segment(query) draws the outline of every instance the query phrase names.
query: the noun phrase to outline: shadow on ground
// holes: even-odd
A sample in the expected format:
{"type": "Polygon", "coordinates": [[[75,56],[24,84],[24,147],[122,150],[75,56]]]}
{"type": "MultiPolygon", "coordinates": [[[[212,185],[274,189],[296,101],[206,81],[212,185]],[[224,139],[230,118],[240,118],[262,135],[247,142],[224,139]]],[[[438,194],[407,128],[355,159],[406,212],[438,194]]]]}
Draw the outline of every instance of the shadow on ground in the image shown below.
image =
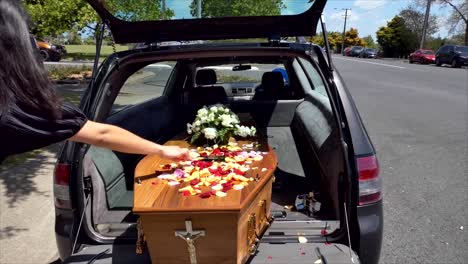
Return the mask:
{"type": "Polygon", "coordinates": [[[12,226],[8,226],[1,229],[0,230],[0,240],[7,239],[15,236],[19,233],[24,232],[29,230],[30,229],[22,228],[17,228],[12,226]]]}
{"type": "MultiPolygon", "coordinates": [[[[31,193],[42,195],[48,198],[49,194],[39,191],[34,181],[34,179],[39,171],[55,163],[57,153],[60,149],[61,143],[59,143],[42,149],[8,157],[0,166],[0,184],[2,184],[5,190],[4,197],[7,201],[9,207],[14,208],[18,202],[25,200],[31,193]]],[[[83,82],[76,82],[78,83],[58,84],[54,85],[63,101],[72,103],[78,105],[82,94],[87,87],[87,83],[83,82]]],[[[17,231],[9,228],[9,230],[0,230],[0,238],[6,234],[10,234],[17,231]]]]}
{"type": "Polygon", "coordinates": [[[70,83],[65,83],[57,84],[55,85],[57,93],[63,101],[72,103],[76,105],[79,105],[81,97],[88,85],[88,83],[84,82],[78,82],[74,83],[72,82],[70,83]]]}
{"type": "MultiPolygon", "coordinates": [[[[9,159],[15,159],[15,163],[3,166],[0,171],[0,184],[2,184],[5,190],[3,197],[6,198],[9,208],[14,208],[18,202],[24,201],[29,196],[32,194],[41,195],[45,197],[49,197],[48,193],[41,191],[39,191],[34,180],[40,170],[54,164],[56,160],[56,156],[61,144],[56,144],[42,149],[36,152],[37,154],[31,157],[27,157],[23,160],[16,160],[14,156],[9,159]]],[[[0,230],[2,233],[6,230],[0,230]]]]}

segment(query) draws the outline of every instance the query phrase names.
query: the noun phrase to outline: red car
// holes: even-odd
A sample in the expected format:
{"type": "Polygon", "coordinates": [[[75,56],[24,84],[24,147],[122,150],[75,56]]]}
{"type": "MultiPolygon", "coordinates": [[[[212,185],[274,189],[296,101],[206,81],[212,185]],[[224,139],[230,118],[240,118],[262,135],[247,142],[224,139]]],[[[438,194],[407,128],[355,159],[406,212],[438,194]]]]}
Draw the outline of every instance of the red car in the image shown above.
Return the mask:
{"type": "Polygon", "coordinates": [[[351,47],[346,47],[343,51],[343,56],[349,56],[349,53],[351,49],[351,47]]]}
{"type": "Polygon", "coordinates": [[[409,55],[409,63],[418,62],[421,64],[428,64],[435,63],[435,54],[433,50],[427,50],[419,49],[409,55]]]}

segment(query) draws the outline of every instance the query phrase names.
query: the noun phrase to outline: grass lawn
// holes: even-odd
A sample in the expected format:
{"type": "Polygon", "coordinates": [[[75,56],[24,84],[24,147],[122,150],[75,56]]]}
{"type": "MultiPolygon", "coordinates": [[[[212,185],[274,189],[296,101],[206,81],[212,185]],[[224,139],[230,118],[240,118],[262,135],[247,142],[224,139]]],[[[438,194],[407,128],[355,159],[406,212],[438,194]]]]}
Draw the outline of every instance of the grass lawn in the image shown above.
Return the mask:
{"type": "MultiPolygon", "coordinates": [[[[95,45],[65,45],[67,51],[67,55],[64,57],[74,60],[90,59],[94,59],[96,49],[95,45]]],[[[102,46],[101,50],[100,57],[106,57],[113,53],[113,47],[111,46],[102,46]]],[[[128,50],[128,46],[124,45],[116,45],[116,52],[128,50]]]]}

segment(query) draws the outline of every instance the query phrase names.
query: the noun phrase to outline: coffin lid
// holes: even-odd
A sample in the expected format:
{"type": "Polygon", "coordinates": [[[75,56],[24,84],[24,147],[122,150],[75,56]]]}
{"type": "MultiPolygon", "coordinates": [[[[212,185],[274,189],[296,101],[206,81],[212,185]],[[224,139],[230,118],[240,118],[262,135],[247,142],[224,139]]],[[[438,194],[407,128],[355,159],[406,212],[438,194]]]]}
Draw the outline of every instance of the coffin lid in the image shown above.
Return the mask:
{"type": "MultiPolygon", "coordinates": [[[[177,191],[182,187],[185,187],[189,183],[185,183],[175,186],[169,186],[165,180],[158,179],[155,172],[162,165],[171,163],[171,161],[162,159],[156,155],[149,155],[139,162],[135,171],[134,200],[134,205],[133,212],[138,214],[147,213],[160,213],[165,212],[169,213],[184,212],[199,212],[242,211],[248,207],[254,200],[258,193],[262,192],[273,176],[273,172],[277,165],[277,158],[274,152],[266,145],[261,151],[267,150],[269,154],[265,155],[263,160],[255,162],[250,166],[259,168],[256,170],[250,170],[246,173],[246,177],[256,176],[258,174],[259,180],[255,182],[249,182],[249,185],[240,190],[236,190],[232,189],[227,192],[227,196],[223,197],[212,196],[205,199],[201,198],[197,195],[191,196],[184,196],[177,191]],[[266,167],[266,171],[261,170],[266,167]]],[[[182,147],[189,147],[189,144],[183,140],[177,141],[173,140],[166,143],[168,145],[176,145],[182,147]]],[[[240,141],[239,144],[247,143],[240,141]]],[[[211,188],[206,187],[207,191],[211,188]]]]}

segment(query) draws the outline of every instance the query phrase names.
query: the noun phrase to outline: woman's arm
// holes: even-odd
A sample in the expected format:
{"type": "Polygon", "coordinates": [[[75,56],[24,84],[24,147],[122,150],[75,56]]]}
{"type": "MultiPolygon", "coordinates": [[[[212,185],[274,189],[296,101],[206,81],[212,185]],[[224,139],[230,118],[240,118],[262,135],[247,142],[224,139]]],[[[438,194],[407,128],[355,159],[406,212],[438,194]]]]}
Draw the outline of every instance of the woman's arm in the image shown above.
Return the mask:
{"type": "Polygon", "coordinates": [[[157,154],[169,159],[189,159],[188,150],[175,146],[163,146],[144,139],[124,129],[111,125],[89,121],[88,120],[78,133],[71,137],[70,140],[80,142],[114,150],[120,152],[136,154],[157,154]]]}

